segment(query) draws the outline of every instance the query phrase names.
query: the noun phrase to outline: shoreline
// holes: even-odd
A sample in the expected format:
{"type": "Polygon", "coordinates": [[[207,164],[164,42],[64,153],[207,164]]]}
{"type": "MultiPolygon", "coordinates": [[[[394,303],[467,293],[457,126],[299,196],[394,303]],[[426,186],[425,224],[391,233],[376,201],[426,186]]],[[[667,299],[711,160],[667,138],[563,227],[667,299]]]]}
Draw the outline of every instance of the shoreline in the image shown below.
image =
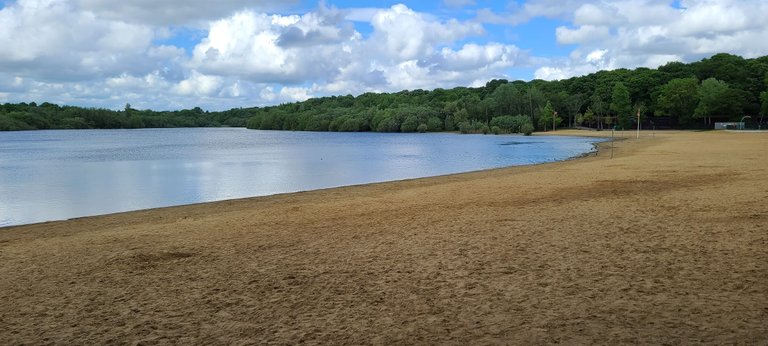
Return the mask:
{"type": "Polygon", "coordinates": [[[584,158],[432,177],[172,207],[5,228],[0,233],[0,303],[0,343],[316,343],[349,344],[436,343],[440,344],[495,343],[758,343],[768,338],[768,197],[768,166],[764,152],[768,136],[743,136],[722,132],[656,132],[656,136],[617,141],[613,160],[606,148],[584,158]]]}
{"type": "MultiPolygon", "coordinates": [[[[370,184],[374,184],[404,181],[416,179],[425,179],[452,175],[486,171],[489,170],[510,168],[515,167],[536,165],[554,162],[566,161],[576,159],[594,154],[598,149],[599,142],[592,143],[592,149],[587,152],[555,161],[543,162],[528,164],[517,164],[509,166],[489,168],[455,173],[449,173],[420,177],[399,179],[365,183],[360,183],[349,185],[332,186],[323,188],[288,192],[283,192],[264,195],[260,195],[196,202],[181,204],[152,207],[110,212],[98,214],[75,216],[64,219],[57,219],[38,221],[29,223],[15,224],[4,224],[0,218],[0,232],[13,227],[43,224],[55,222],[61,222],[86,218],[105,216],[116,214],[128,213],[154,209],[161,209],[173,207],[180,207],[219,202],[232,201],[281,195],[305,192],[319,190],[325,190],[344,187],[361,186],[370,184]]],[[[546,132],[537,136],[572,137],[599,138],[601,136],[593,136],[574,134],[550,134],[546,132]]],[[[427,133],[427,135],[432,134],[447,134],[462,135],[457,132],[438,132],[436,133],[427,133]]],[[[512,136],[510,137],[524,136],[521,134],[507,134],[501,136],[512,136]]],[[[126,131],[141,130],[157,130],[153,128],[147,129],[125,129],[126,131]]],[[[95,129],[98,131],[114,131],[112,130],[95,129]]],[[[36,130],[39,131],[61,131],[59,130],[36,130]]],[[[84,131],[91,131],[90,128],[84,131]]]]}

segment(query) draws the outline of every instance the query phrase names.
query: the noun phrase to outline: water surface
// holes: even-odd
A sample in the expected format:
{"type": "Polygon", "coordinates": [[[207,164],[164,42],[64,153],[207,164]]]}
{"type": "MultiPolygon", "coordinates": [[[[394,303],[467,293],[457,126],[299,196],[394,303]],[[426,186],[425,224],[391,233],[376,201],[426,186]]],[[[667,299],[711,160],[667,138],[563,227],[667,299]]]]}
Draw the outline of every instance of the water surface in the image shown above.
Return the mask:
{"type": "Polygon", "coordinates": [[[199,129],[86,130],[56,131],[0,132],[0,226],[14,225],[133,210],[342,186],[448,174],[508,166],[540,163],[561,160],[591,151],[596,139],[572,137],[540,137],[439,134],[395,134],[259,131],[236,128],[205,128],[199,129]]]}

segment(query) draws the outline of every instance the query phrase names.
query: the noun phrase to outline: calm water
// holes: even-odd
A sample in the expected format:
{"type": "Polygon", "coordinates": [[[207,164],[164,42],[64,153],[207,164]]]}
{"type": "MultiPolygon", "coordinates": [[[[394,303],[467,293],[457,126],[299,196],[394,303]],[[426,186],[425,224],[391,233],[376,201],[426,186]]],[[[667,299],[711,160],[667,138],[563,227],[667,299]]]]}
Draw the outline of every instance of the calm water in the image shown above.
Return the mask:
{"type": "Polygon", "coordinates": [[[538,163],[566,159],[592,150],[595,139],[560,137],[489,136],[475,135],[282,132],[258,131],[235,128],[209,129],[84,130],[60,131],[0,132],[0,226],[22,224],[133,210],[350,185],[438,175],[507,166],[538,163]]]}

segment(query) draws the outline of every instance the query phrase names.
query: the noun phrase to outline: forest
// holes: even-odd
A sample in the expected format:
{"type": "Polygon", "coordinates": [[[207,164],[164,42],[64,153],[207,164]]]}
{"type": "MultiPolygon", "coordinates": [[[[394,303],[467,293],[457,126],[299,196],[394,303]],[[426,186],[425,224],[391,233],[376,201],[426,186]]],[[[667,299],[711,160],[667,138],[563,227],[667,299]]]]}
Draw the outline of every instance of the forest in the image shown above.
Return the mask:
{"type": "Polygon", "coordinates": [[[128,104],[121,110],[61,106],[45,102],[39,105],[34,102],[0,105],[0,130],[153,128],[170,127],[244,127],[261,130],[417,132],[456,131],[464,133],[529,133],[567,127],[586,127],[596,129],[635,128],[638,120],[643,128],[674,129],[710,129],[717,122],[745,120],[749,127],[764,126],[768,110],[768,56],[752,59],[722,53],[690,64],[672,62],[655,69],[644,68],[603,71],[559,81],[520,81],[492,80],[479,88],[459,87],[451,89],[420,90],[313,98],[305,101],[265,107],[237,108],[219,112],[204,111],[198,107],[189,110],[167,111],[137,110],[128,104]]]}

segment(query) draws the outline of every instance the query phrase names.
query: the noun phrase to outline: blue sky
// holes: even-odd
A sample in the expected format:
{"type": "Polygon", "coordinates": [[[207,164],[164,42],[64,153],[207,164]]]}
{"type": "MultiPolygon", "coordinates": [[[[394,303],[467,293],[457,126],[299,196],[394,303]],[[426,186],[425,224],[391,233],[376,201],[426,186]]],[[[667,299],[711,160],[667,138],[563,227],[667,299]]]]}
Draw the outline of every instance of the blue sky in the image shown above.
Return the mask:
{"type": "Polygon", "coordinates": [[[356,1],[338,0],[312,1],[218,0],[159,0],[149,3],[142,0],[2,0],[0,16],[0,102],[47,102],[119,109],[127,102],[137,108],[168,109],[200,107],[213,110],[266,105],[297,101],[316,96],[484,85],[489,79],[559,79],[588,74],[602,69],[656,67],[670,61],[691,62],[723,51],[750,58],[768,54],[768,0],[692,0],[670,1],[644,0],[533,0],[499,1],[466,0],[420,1],[356,1]]]}

